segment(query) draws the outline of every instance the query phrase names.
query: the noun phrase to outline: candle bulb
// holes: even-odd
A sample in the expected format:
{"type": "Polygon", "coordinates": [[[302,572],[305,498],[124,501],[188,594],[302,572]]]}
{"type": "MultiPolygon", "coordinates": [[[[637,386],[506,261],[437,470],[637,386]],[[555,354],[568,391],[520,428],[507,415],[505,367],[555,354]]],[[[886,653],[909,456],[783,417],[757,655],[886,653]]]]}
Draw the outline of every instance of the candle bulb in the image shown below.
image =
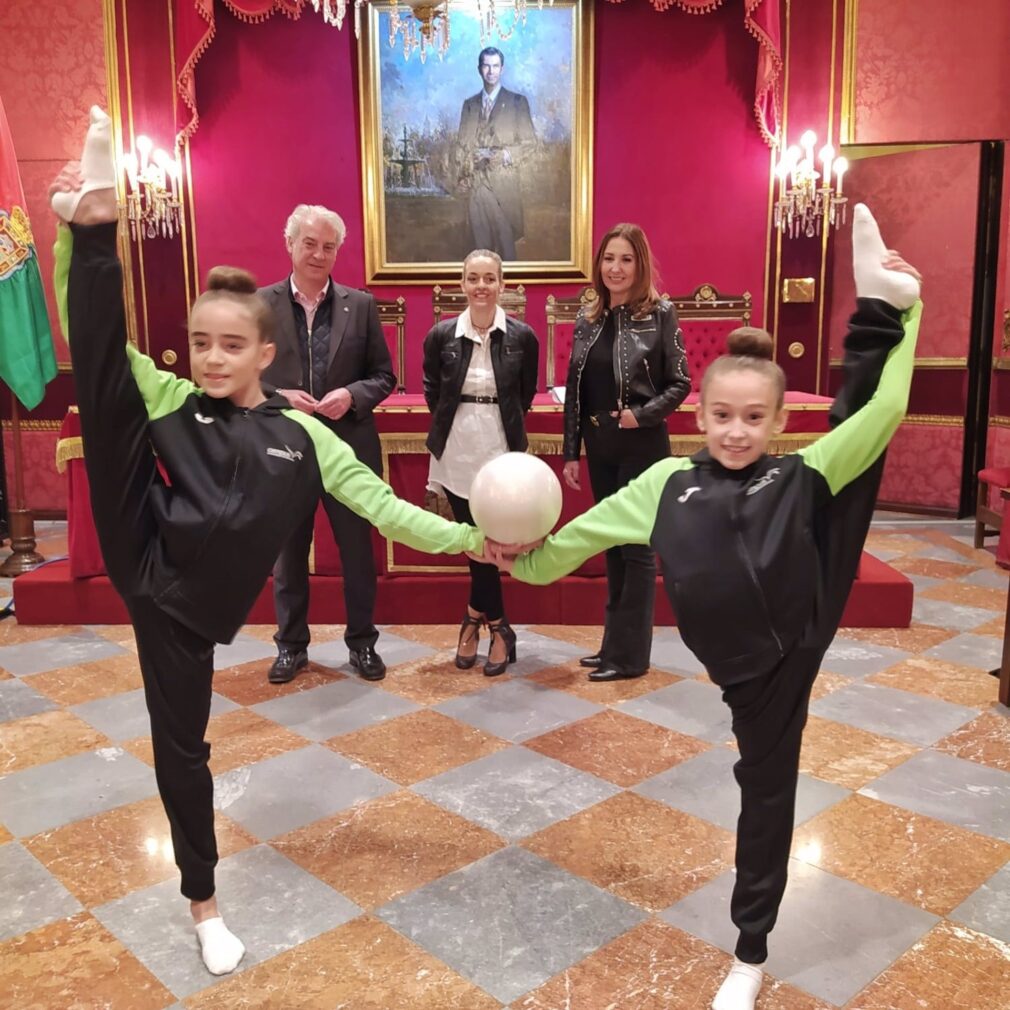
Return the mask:
{"type": "Polygon", "coordinates": [[[804,151],[806,159],[812,164],[814,163],[814,146],[816,143],[816,134],[811,130],[807,130],[802,135],[800,139],[800,144],[804,151]]]}
{"type": "Polygon", "coordinates": [[[123,163],[129,182],[131,190],[136,191],[137,187],[137,177],[138,165],[136,155],[131,152],[123,156],[123,163]]]}
{"type": "Polygon", "coordinates": [[[834,168],[836,175],[836,195],[842,196],[843,176],[848,167],[848,161],[843,157],[839,157],[834,164],[834,168]]]}
{"type": "Polygon", "coordinates": [[[831,179],[832,169],[835,153],[834,149],[831,144],[827,144],[821,150],[819,154],[823,167],[823,180],[825,186],[829,186],[831,179]]]}
{"type": "Polygon", "coordinates": [[[145,176],[149,163],[151,151],[153,146],[151,140],[145,135],[139,135],[136,139],[136,148],[140,155],[140,175],[145,176]]]}

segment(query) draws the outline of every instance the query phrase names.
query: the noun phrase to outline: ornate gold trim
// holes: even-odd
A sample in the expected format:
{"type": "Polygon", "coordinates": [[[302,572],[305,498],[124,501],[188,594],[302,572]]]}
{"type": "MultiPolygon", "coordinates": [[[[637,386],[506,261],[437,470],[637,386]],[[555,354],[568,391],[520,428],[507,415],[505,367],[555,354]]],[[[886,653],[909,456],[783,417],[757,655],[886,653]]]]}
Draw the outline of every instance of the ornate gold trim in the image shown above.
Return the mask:
{"type": "Polygon", "coordinates": [[[72,374],[73,371],[71,362],[67,361],[59,361],[57,364],[57,370],[58,374],[72,374]]]}
{"type": "MultiPolygon", "coordinates": [[[[914,369],[958,369],[967,367],[967,357],[923,357],[915,359],[914,369]]],[[[830,358],[828,367],[837,368],[843,365],[843,358],[830,358]]],[[[1010,361],[1007,366],[1010,367],[1010,361]]]]}
{"type": "Polygon", "coordinates": [[[907,414],[901,423],[919,426],[964,427],[964,420],[962,416],[931,414],[907,414]]]}
{"type": "MultiPolygon", "coordinates": [[[[784,65],[782,81],[782,122],[781,127],[782,149],[785,149],[788,132],[789,93],[791,58],[791,0],[785,0],[785,30],[784,65]]],[[[776,264],[774,282],[770,289],[766,288],[766,298],[770,298],[774,305],[773,325],[771,331],[773,344],[772,361],[778,361],[778,344],[780,313],[780,303],[778,295],[782,273],[782,249],[783,237],[781,229],[775,229],[776,264]]]]}
{"type": "Polygon", "coordinates": [[[840,144],[845,145],[853,143],[855,132],[855,97],[856,80],[858,0],[847,0],[845,8],[844,19],[843,67],[842,74],[842,100],[840,118],[840,144]]]}
{"type": "Polygon", "coordinates": [[[64,473],[69,462],[74,459],[82,459],[84,455],[83,446],[83,440],[81,436],[72,436],[61,439],[57,442],[55,461],[56,468],[59,473],[64,473]]]}
{"type": "Polygon", "coordinates": [[[1007,370],[1010,371],[1010,357],[993,358],[993,369],[997,371],[1003,371],[1007,370]]]}
{"type": "MultiPolygon", "coordinates": [[[[594,0],[553,0],[553,8],[569,7],[573,9],[573,55],[575,59],[575,99],[573,103],[573,172],[571,198],[570,261],[519,261],[509,265],[509,279],[527,284],[584,283],[590,281],[592,256],[592,208],[594,104],[594,0]]],[[[362,155],[362,188],[364,215],[365,276],[367,285],[394,284],[408,286],[458,280],[460,263],[443,261],[422,264],[392,263],[386,259],[384,188],[382,184],[382,156],[378,133],[380,111],[378,105],[378,49],[386,43],[377,30],[378,18],[384,9],[378,4],[366,4],[358,46],[358,85],[362,155]]]]}
{"type": "MultiPolygon", "coordinates": [[[[62,424],[62,420],[44,419],[19,419],[18,425],[21,430],[36,431],[59,431],[62,424]]],[[[4,432],[13,430],[13,421],[5,418],[2,422],[2,428],[4,432]]]]}
{"type": "Polygon", "coordinates": [[[1010,417],[1004,416],[991,416],[988,421],[988,425],[992,427],[1001,427],[1010,428],[1010,417]]]}

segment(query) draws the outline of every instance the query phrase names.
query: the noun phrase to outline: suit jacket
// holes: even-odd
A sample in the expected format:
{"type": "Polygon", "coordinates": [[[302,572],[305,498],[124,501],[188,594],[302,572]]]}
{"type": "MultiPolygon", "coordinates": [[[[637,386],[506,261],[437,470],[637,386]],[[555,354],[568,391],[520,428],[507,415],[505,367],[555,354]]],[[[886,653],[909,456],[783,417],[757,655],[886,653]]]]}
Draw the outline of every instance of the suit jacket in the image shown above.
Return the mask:
{"type": "MultiPolygon", "coordinates": [[[[358,458],[378,473],[381,469],[381,453],[372,410],[393,391],[396,380],[386,340],[382,330],[375,301],[371,294],[346,287],[331,280],[333,304],[326,392],[345,386],[353,397],[353,407],[338,421],[315,415],[353,448],[358,458]]],[[[305,388],[289,277],[258,291],[274,312],[277,352],[274,361],[262,376],[265,382],[283,390],[305,388]]]]}
{"type": "Polygon", "coordinates": [[[461,179],[472,186],[486,184],[496,195],[517,240],[524,234],[523,210],[518,169],[523,160],[536,148],[536,136],[526,96],[501,87],[488,121],[482,121],[483,90],[465,100],[462,106],[457,141],[460,149],[461,179]],[[487,164],[481,168],[479,160],[475,163],[474,154],[483,147],[495,153],[507,148],[513,166],[487,164]]]}

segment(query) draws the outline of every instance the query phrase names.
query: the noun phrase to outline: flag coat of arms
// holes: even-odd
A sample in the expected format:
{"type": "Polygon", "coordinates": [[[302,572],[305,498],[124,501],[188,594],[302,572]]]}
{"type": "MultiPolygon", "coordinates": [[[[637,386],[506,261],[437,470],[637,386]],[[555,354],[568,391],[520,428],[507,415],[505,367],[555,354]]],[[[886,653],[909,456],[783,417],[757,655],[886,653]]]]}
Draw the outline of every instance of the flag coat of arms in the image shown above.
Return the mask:
{"type": "Polygon", "coordinates": [[[41,402],[46,384],[58,373],[35,245],[30,225],[7,118],[0,99],[0,377],[29,411],[41,402]]]}

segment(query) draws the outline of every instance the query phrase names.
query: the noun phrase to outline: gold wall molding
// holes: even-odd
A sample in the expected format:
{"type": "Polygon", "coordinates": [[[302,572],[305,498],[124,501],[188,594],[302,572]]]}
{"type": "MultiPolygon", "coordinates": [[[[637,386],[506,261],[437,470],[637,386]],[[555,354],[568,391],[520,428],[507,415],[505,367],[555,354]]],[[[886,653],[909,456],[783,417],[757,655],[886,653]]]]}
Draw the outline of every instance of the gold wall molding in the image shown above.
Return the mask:
{"type": "MultiPolygon", "coordinates": [[[[62,420],[40,419],[19,419],[19,426],[21,430],[36,431],[59,431],[62,424],[62,420]]],[[[12,421],[6,418],[2,423],[4,431],[12,431],[12,421]]]]}
{"type": "MultiPolygon", "coordinates": [[[[967,357],[923,357],[915,359],[914,369],[962,369],[967,368],[967,357]]],[[[829,368],[840,368],[843,364],[843,358],[832,358],[829,362],[829,368]]],[[[1003,367],[1010,367],[1010,359],[1007,359],[1007,364],[1003,367]]]]}
{"type": "Polygon", "coordinates": [[[989,418],[988,425],[992,427],[1010,428],[1010,417],[997,415],[989,418]]]}
{"type": "Polygon", "coordinates": [[[908,414],[901,423],[917,426],[931,426],[964,428],[964,417],[956,415],[921,414],[908,414]]]}

